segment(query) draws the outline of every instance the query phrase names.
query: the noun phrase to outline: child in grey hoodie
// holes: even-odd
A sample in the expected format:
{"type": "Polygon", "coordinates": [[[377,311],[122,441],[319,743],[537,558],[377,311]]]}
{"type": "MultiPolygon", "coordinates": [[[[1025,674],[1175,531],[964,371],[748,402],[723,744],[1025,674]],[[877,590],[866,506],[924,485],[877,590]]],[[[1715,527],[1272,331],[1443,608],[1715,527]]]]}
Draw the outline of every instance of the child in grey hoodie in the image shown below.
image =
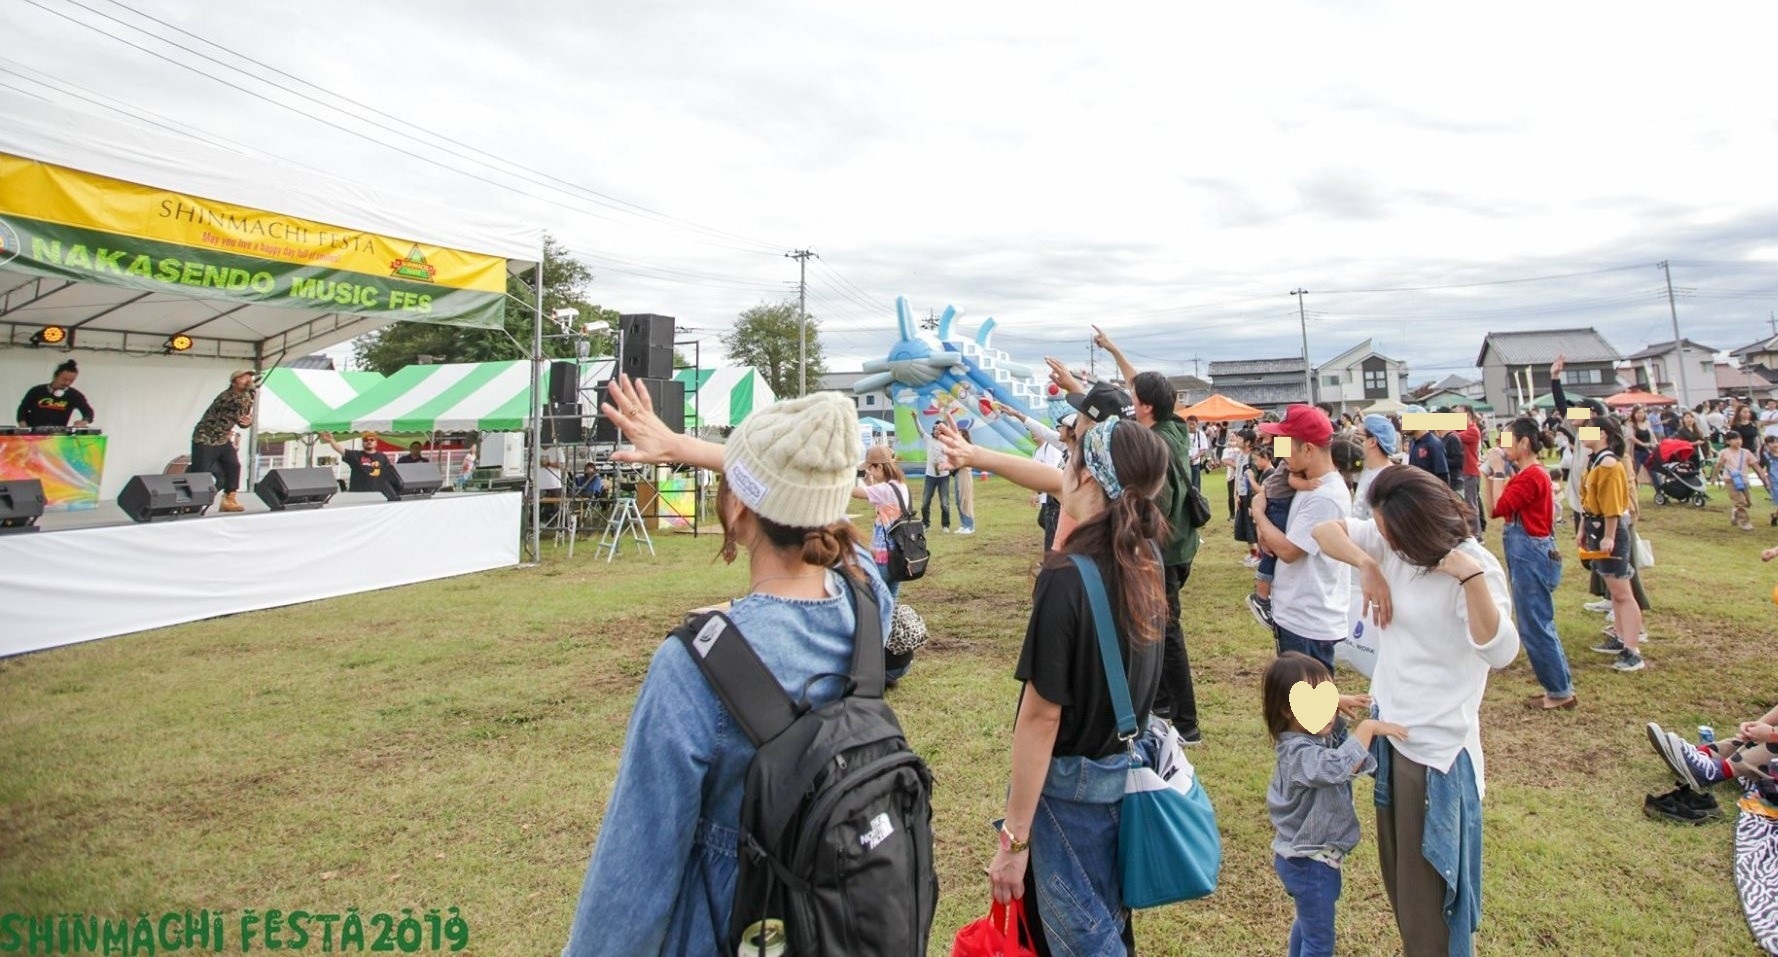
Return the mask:
{"type": "MultiPolygon", "coordinates": [[[[1269,663],[1262,680],[1262,704],[1267,726],[1276,744],[1276,769],[1267,793],[1268,810],[1274,827],[1274,866],[1297,909],[1288,944],[1288,957],[1316,957],[1334,954],[1334,908],[1342,888],[1341,862],[1357,843],[1361,834],[1352,796],[1351,779],[1376,767],[1369,750],[1374,735],[1406,739],[1407,731],[1398,725],[1367,718],[1352,725],[1346,716],[1336,713],[1325,727],[1311,730],[1300,723],[1290,701],[1290,690],[1300,682],[1312,688],[1333,679],[1322,663],[1300,652],[1286,652],[1269,663]]],[[[1337,699],[1339,711],[1355,712],[1370,707],[1369,696],[1341,696],[1337,699]]]]}

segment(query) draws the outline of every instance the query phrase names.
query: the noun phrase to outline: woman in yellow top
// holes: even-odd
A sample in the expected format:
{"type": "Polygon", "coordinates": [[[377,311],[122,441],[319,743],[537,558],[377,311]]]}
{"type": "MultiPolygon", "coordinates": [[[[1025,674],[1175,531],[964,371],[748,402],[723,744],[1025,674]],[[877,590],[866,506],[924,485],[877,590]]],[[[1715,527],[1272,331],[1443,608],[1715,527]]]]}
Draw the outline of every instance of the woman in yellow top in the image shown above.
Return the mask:
{"type": "Polygon", "coordinates": [[[1614,418],[1597,419],[1597,438],[1580,440],[1590,457],[1581,495],[1584,520],[1576,533],[1576,549],[1585,547],[1585,525],[1599,520],[1604,525],[1596,551],[1610,553],[1608,558],[1590,559],[1590,567],[1602,577],[1612,604],[1615,635],[1591,650],[1617,656],[1611,667],[1620,671],[1637,671],[1645,667],[1639,648],[1643,629],[1642,613],[1634,596],[1631,523],[1633,487],[1622,459],[1626,440],[1621,426],[1614,418]]]}

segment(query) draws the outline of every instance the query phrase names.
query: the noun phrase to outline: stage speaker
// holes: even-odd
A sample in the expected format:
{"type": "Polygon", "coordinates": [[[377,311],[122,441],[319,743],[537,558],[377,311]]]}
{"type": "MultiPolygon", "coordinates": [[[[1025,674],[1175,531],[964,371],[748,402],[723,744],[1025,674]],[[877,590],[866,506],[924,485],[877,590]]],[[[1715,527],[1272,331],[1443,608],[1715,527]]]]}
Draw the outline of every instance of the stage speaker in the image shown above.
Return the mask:
{"type": "Polygon", "coordinates": [[[579,444],[584,441],[584,431],[581,407],[577,404],[553,404],[546,407],[541,439],[543,445],[568,445],[579,444]]]}
{"type": "Polygon", "coordinates": [[[11,480],[0,480],[0,533],[38,531],[36,523],[43,513],[46,501],[41,481],[36,479],[15,479],[11,480]]]}
{"type": "Polygon", "coordinates": [[[670,379],[673,374],[673,345],[675,334],[675,320],[671,317],[648,314],[632,314],[619,317],[622,336],[622,352],[620,370],[633,379],[670,379]]]}
{"type": "MultiPolygon", "coordinates": [[[[684,383],[673,379],[642,379],[639,384],[649,393],[655,414],[674,432],[683,433],[685,425],[684,383]]],[[[618,439],[616,425],[602,414],[595,422],[593,440],[598,443],[615,443],[618,439]]],[[[606,388],[602,386],[598,393],[602,401],[610,401],[606,388]]]]}
{"type": "Polygon", "coordinates": [[[390,501],[429,497],[436,493],[444,483],[443,475],[436,463],[430,462],[395,463],[386,477],[383,492],[390,501]]]}
{"type": "Polygon", "coordinates": [[[580,373],[577,363],[569,361],[555,361],[550,364],[548,400],[550,404],[578,404],[580,373]]]}
{"type": "Polygon", "coordinates": [[[138,523],[201,516],[213,502],[217,493],[215,476],[207,470],[174,475],[160,474],[142,474],[132,477],[117,497],[117,503],[132,520],[138,523]]]}
{"type": "Polygon", "coordinates": [[[255,485],[254,491],[258,498],[272,511],[295,509],[317,509],[325,506],[338,490],[338,484],[331,469],[319,467],[273,469],[255,485]]]}

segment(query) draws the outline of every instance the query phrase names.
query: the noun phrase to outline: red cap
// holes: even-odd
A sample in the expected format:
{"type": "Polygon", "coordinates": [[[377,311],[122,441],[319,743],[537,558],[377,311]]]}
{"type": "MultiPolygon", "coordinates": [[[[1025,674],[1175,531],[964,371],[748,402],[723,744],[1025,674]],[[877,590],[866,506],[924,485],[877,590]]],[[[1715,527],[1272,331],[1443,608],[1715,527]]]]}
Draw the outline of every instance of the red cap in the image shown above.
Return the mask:
{"type": "Polygon", "coordinates": [[[1274,423],[1260,423],[1259,430],[1263,433],[1275,436],[1282,436],[1317,446],[1327,446],[1331,440],[1334,431],[1328,416],[1318,408],[1310,405],[1294,404],[1289,407],[1282,421],[1274,423]]]}

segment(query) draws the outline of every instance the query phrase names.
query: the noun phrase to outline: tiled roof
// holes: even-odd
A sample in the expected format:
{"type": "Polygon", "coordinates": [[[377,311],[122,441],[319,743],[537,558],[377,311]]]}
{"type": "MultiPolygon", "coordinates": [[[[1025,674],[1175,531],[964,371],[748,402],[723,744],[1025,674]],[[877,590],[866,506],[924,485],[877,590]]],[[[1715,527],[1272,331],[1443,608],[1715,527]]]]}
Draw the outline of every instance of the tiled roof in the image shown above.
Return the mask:
{"type": "Polygon", "coordinates": [[[1477,366],[1484,365],[1490,346],[1501,361],[1508,365],[1546,365],[1562,354],[1569,363],[1615,362],[1623,357],[1594,328],[1583,328],[1525,332],[1488,333],[1477,356],[1477,366]]]}
{"type": "Polygon", "coordinates": [[[1734,350],[1730,353],[1738,357],[1757,352],[1778,351],[1778,336],[1770,336],[1740,348],[1734,350]]]}
{"type": "Polygon", "coordinates": [[[1214,361],[1209,364],[1209,373],[1213,380],[1217,375],[1246,375],[1287,372],[1300,374],[1303,370],[1303,362],[1300,356],[1290,358],[1220,361],[1214,361]]]}
{"type": "MultiPolygon", "coordinates": [[[[1674,345],[1672,340],[1662,342],[1653,343],[1643,350],[1623,358],[1634,361],[1659,357],[1673,351],[1674,345]]],[[[1718,350],[1689,339],[1683,340],[1689,349],[1713,354],[1718,350]]]]}

